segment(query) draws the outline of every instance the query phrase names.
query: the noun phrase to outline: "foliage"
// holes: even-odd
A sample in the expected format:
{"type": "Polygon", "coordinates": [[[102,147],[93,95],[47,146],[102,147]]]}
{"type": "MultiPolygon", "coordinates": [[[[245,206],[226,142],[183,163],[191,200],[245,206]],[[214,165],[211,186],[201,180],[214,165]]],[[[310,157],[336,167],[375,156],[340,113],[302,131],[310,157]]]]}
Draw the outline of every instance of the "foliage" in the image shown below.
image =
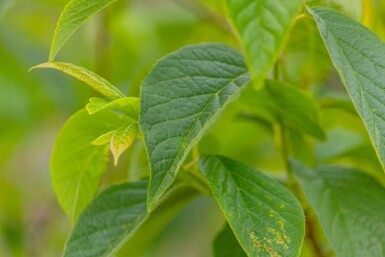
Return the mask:
{"type": "MultiPolygon", "coordinates": [[[[55,141],[50,161],[52,184],[59,204],[69,219],[71,230],[63,251],[64,256],[159,256],[154,247],[168,224],[178,220],[177,215],[195,199],[203,196],[210,199],[210,206],[217,206],[221,213],[215,217],[222,227],[209,228],[218,236],[212,237],[212,254],[216,257],[320,257],[337,256],[341,257],[384,256],[385,212],[384,166],[385,162],[385,90],[385,55],[383,15],[380,11],[381,1],[309,0],[223,0],[223,6],[217,1],[177,0],[187,11],[175,17],[179,23],[170,26],[171,9],[166,11],[167,26],[162,27],[162,20],[155,21],[157,30],[151,30],[146,19],[141,19],[141,27],[135,24],[135,14],[128,18],[124,12],[127,1],[103,0],[71,0],[64,8],[56,25],[48,60],[32,68],[31,77],[41,69],[53,69],[69,75],[86,84],[99,94],[81,102],[84,107],[68,119],[55,141]],[[82,24],[95,15],[99,23],[96,32],[95,72],[83,67],[89,64],[78,61],[87,54],[86,45],[71,45],[70,36],[77,37],[82,24]],[[60,52],[74,59],[73,63],[57,61],[60,52]],[[194,25],[185,18],[187,13],[196,15],[194,25]]],[[[12,4],[0,3],[0,12],[6,13],[12,4]]],[[[151,20],[159,10],[158,6],[147,17],[151,20]]],[[[196,240],[196,235],[188,240],[178,236],[179,241],[196,240]]],[[[15,122],[13,117],[6,117],[5,121],[15,122]]],[[[133,0],[129,7],[136,7],[133,0]]],[[[188,224],[193,229],[199,226],[188,224]]]]}

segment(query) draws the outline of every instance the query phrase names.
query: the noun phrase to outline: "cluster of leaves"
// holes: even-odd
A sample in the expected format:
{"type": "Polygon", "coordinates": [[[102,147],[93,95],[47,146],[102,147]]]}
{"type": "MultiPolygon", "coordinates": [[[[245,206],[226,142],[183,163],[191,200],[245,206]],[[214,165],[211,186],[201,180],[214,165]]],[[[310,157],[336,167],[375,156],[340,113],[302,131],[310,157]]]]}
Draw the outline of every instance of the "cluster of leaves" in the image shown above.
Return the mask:
{"type": "MultiPolygon", "coordinates": [[[[86,107],[75,114],[67,121],[57,139],[51,158],[51,171],[54,188],[59,202],[74,226],[65,248],[64,256],[111,256],[126,244],[135,247],[135,242],[149,243],[140,235],[151,232],[151,224],[166,222],[199,193],[213,195],[228,221],[214,242],[213,251],[215,256],[226,257],[242,256],[291,257],[299,256],[306,232],[319,256],[325,256],[312,233],[312,210],[316,214],[328,240],[339,257],[385,256],[385,215],[385,189],[379,182],[363,172],[350,168],[327,166],[312,169],[291,157],[308,164],[306,135],[322,142],[327,136],[320,121],[317,102],[298,86],[290,84],[281,73],[283,65],[287,65],[282,54],[294,25],[300,18],[317,25],[328,53],[344,84],[356,109],[366,128],[381,163],[385,163],[385,107],[383,102],[385,75],[385,45],[375,34],[355,20],[336,11],[325,7],[306,8],[302,0],[227,0],[226,4],[230,18],[244,53],[224,44],[208,43],[187,46],[166,56],[157,62],[142,83],[140,98],[125,96],[121,91],[99,75],[73,64],[54,61],[59,50],[79,26],[95,13],[115,1],[111,0],[72,0],[65,8],[58,22],[51,48],[49,62],[33,67],[55,69],[82,80],[104,97],[92,97],[86,107]],[[217,154],[205,155],[198,145],[203,136],[228,106],[237,98],[242,116],[264,122],[278,139],[288,178],[280,181],[267,175],[246,164],[217,154]],[[125,151],[138,141],[144,141],[151,173],[142,175],[140,180],[129,180],[117,185],[113,185],[96,196],[109,160],[109,148],[113,155],[115,165],[125,151]]],[[[348,102],[330,100],[327,105],[342,107],[354,113],[348,102]]],[[[318,52],[310,48],[306,65],[315,65],[318,52]]],[[[325,74],[312,74],[308,79],[312,80],[325,74]]]]}

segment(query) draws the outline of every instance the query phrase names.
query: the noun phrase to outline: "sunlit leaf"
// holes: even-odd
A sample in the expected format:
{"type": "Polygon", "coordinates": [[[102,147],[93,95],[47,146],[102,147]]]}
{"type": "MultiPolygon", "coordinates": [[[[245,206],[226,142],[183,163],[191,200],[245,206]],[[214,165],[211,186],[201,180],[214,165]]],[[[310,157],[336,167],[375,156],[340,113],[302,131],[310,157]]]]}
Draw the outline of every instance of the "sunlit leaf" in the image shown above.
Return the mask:
{"type": "Polygon", "coordinates": [[[127,118],[119,114],[102,112],[93,115],[89,115],[86,110],[81,110],[73,115],[66,123],[62,129],[55,143],[51,158],[51,175],[54,188],[59,203],[66,213],[73,224],[76,221],[79,214],[92,199],[96,193],[100,185],[102,177],[105,171],[108,159],[108,148],[90,144],[93,140],[102,134],[118,128],[127,123],[127,118]]]}
{"type": "Polygon", "coordinates": [[[74,65],[74,64],[58,62],[47,62],[33,67],[32,69],[44,68],[53,69],[63,72],[77,79],[82,81],[101,94],[111,99],[117,99],[125,96],[120,92],[117,88],[108,81],[97,74],[86,69],[82,67],[74,65]]]}
{"type": "Polygon", "coordinates": [[[200,159],[200,167],[212,191],[236,237],[249,257],[269,257],[274,256],[291,257],[295,257],[299,256],[304,236],[305,219],[301,206],[295,197],[281,184],[258,171],[242,163],[223,157],[218,157],[211,156],[200,159]]]}
{"type": "Polygon", "coordinates": [[[315,170],[310,169],[297,162],[291,161],[291,168],[298,177],[306,197],[318,216],[325,233],[336,252],[338,257],[360,257],[364,256],[379,257],[385,256],[385,240],[384,236],[385,232],[385,188],[372,178],[361,172],[347,168],[337,167],[321,167],[315,170]]]}
{"type": "Polygon", "coordinates": [[[151,176],[148,199],[148,208],[152,208],[165,191],[172,183],[180,167],[193,145],[195,145],[207,129],[216,119],[229,102],[236,98],[249,79],[242,55],[235,50],[227,46],[219,44],[201,44],[185,47],[178,51],[167,56],[159,61],[143,82],[141,92],[140,126],[145,140],[151,167],[151,176]]]}

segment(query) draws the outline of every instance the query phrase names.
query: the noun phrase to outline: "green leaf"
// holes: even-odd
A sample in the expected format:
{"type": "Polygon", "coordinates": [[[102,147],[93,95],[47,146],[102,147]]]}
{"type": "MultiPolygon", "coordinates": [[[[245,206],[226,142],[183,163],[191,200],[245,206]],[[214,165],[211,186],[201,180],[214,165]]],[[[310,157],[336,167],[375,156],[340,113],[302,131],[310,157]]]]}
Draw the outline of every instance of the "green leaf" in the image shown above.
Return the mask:
{"type": "Polygon", "coordinates": [[[358,112],[365,124],[383,167],[385,162],[385,106],[383,102],[385,95],[385,44],[374,34],[366,28],[352,19],[337,12],[326,8],[316,8],[312,9],[308,9],[315,19],[333,62],[340,75],[342,80],[346,87],[358,112]]]}
{"type": "Polygon", "coordinates": [[[116,253],[123,247],[129,251],[129,256],[137,256],[148,243],[152,241],[154,234],[158,233],[179,211],[198,194],[195,190],[181,186],[173,189],[165,200],[155,209],[153,213],[149,214],[146,207],[146,199],[148,183],[146,180],[137,182],[111,186],[96,197],[94,200],[80,216],[78,222],[70,236],[65,249],[64,257],[82,257],[105,256],[111,256],[116,253]]]}
{"type": "Polygon", "coordinates": [[[140,126],[143,133],[151,167],[151,177],[148,198],[148,206],[150,210],[174,180],[180,166],[185,159],[190,150],[198,141],[210,125],[214,122],[225,107],[238,96],[241,90],[250,80],[241,54],[232,48],[221,44],[201,44],[199,45],[189,46],[167,56],[159,61],[143,82],[141,90],[141,99],[140,126]]]}
{"type": "Polygon", "coordinates": [[[246,253],[244,251],[240,245],[229,225],[226,222],[226,224],[219,234],[217,236],[214,242],[213,247],[213,256],[216,257],[247,257],[246,253]]]}
{"type": "Polygon", "coordinates": [[[131,124],[123,126],[116,130],[111,139],[110,144],[110,148],[114,158],[114,164],[117,165],[119,157],[120,157],[122,153],[128,149],[132,144],[136,138],[138,134],[139,129],[138,124],[134,123],[135,124],[131,124]]]}
{"type": "Polygon", "coordinates": [[[69,239],[65,249],[64,257],[78,257],[109,256],[113,251],[118,249],[134,234],[136,230],[148,216],[146,205],[146,197],[148,181],[140,181],[138,182],[112,186],[100,194],[95,199],[81,215],[69,239]]]}
{"type": "Polygon", "coordinates": [[[273,256],[294,257],[299,256],[300,251],[304,236],[304,226],[305,224],[304,215],[298,200],[283,185],[260,172],[242,163],[223,157],[208,156],[200,159],[200,167],[210,186],[216,199],[225,215],[228,222],[238,240],[245,251],[251,257],[269,257],[273,256]]]}
{"type": "Polygon", "coordinates": [[[245,48],[247,63],[257,81],[265,78],[282,49],[292,27],[296,16],[299,12],[303,4],[303,0],[292,0],[288,1],[274,0],[227,0],[226,2],[230,16],[236,29],[239,34],[245,48]]]}
{"type": "Polygon", "coordinates": [[[54,35],[51,45],[49,57],[49,61],[52,62],[55,58],[57,54],[62,47],[65,43],[71,36],[86,20],[99,11],[110,4],[117,0],[71,0],[65,7],[57,23],[54,35]]]}
{"type": "Polygon", "coordinates": [[[95,139],[99,135],[115,129],[127,123],[127,118],[118,114],[101,112],[94,115],[90,115],[83,109],[72,116],[66,123],[62,129],[55,143],[51,158],[51,175],[54,188],[59,203],[70,219],[71,223],[75,222],[79,214],[92,199],[96,193],[98,189],[108,161],[108,148],[92,145],[91,141],[95,139]]]}
{"type": "Polygon", "coordinates": [[[49,62],[43,63],[38,65],[31,68],[31,70],[35,69],[42,68],[54,69],[65,73],[77,79],[82,81],[101,94],[111,99],[117,99],[125,96],[117,88],[108,81],[97,74],[88,70],[84,68],[73,64],[60,62],[49,62]]]}
{"type": "Polygon", "coordinates": [[[376,180],[361,172],[347,168],[337,167],[321,167],[315,170],[310,169],[295,161],[291,161],[291,168],[298,177],[304,193],[307,199],[319,218],[322,226],[331,244],[335,250],[338,257],[360,257],[364,256],[379,257],[385,256],[385,236],[384,238],[385,230],[385,188],[379,184],[376,180]]]}
{"type": "Polygon", "coordinates": [[[103,110],[105,111],[108,110],[113,110],[120,111],[125,114],[129,117],[134,121],[137,122],[138,120],[140,103],[139,98],[131,97],[125,97],[114,100],[110,102],[102,98],[95,97],[91,97],[89,101],[91,101],[85,106],[90,115],[103,110]]]}
{"type": "Polygon", "coordinates": [[[282,122],[283,124],[322,140],[325,139],[325,134],[320,125],[319,118],[319,111],[313,99],[300,89],[290,84],[278,81],[269,80],[263,89],[258,91],[252,88],[249,88],[247,94],[242,94],[242,103],[249,107],[251,111],[271,122],[282,122]]]}

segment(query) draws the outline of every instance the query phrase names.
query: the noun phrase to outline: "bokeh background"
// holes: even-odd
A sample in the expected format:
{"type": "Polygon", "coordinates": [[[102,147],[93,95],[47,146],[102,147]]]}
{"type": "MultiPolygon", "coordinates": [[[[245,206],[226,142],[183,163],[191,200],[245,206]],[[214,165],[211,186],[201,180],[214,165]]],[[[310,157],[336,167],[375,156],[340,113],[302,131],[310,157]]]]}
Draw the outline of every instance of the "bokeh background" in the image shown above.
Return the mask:
{"type": "MultiPolygon", "coordinates": [[[[63,124],[70,115],[84,106],[95,93],[81,83],[58,72],[41,70],[28,72],[30,67],[46,61],[56,22],[67,0],[0,0],[0,257],[47,257],[60,256],[70,227],[69,223],[57,203],[50,180],[49,165],[50,154],[55,138],[63,124]]],[[[58,55],[57,60],[70,62],[95,71],[109,80],[130,96],[138,96],[140,83],[157,59],[187,44],[203,42],[221,42],[237,47],[237,43],[226,21],[222,0],[120,0],[91,19],[76,32],[58,55]]],[[[381,179],[381,169],[363,127],[347,97],[312,21],[305,19],[298,22],[281,59],[282,67],[287,80],[305,89],[317,100],[321,110],[322,123],[329,137],[325,142],[317,143],[308,138],[298,138],[298,142],[310,142],[311,150],[305,149],[298,155],[306,155],[314,150],[313,163],[344,163],[364,169],[381,179]]],[[[283,168],[271,129],[258,120],[241,117],[238,112],[228,110],[203,139],[199,146],[201,151],[220,153],[251,164],[264,171],[279,173],[283,168]]],[[[216,204],[209,198],[199,197],[169,224],[143,255],[147,257],[211,257],[211,241],[223,224],[224,219],[216,204]]],[[[384,38],[384,4],[382,0],[318,0],[306,2],[312,5],[325,5],[334,7],[363,22],[379,35],[384,38]]],[[[141,152],[139,147],[126,154],[121,166],[111,167],[106,176],[105,184],[125,178],[128,169],[149,169],[144,162],[131,163],[129,159],[141,152]]],[[[128,249],[118,256],[130,256],[128,249]]],[[[304,257],[311,257],[304,247],[304,257]]]]}

